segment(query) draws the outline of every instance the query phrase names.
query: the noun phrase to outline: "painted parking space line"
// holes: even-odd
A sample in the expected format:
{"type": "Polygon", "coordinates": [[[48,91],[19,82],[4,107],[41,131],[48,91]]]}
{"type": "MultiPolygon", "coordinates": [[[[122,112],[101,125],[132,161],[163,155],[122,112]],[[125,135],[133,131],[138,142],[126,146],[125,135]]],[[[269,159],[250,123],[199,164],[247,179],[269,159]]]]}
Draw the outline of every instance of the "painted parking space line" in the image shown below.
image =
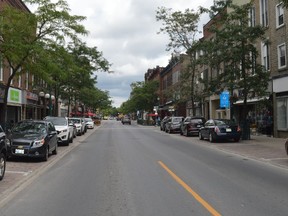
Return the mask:
{"type": "Polygon", "coordinates": [[[178,183],[188,192],[200,203],[203,207],[211,213],[211,215],[216,216],[220,216],[222,215],[218,212],[207,202],[198,194],[190,187],[181,179],[165,165],[162,161],[158,161],[158,162],[163,169],[166,170],[169,175],[178,183]]]}

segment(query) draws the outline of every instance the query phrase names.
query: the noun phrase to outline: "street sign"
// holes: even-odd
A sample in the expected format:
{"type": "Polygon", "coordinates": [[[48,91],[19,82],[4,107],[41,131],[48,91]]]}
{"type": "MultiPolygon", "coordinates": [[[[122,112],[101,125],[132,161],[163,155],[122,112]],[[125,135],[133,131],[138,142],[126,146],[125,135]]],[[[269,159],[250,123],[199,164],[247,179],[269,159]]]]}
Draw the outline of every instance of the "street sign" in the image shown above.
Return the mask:
{"type": "Polygon", "coordinates": [[[220,107],[223,108],[229,108],[230,106],[230,93],[227,91],[223,91],[220,95],[220,107]]]}

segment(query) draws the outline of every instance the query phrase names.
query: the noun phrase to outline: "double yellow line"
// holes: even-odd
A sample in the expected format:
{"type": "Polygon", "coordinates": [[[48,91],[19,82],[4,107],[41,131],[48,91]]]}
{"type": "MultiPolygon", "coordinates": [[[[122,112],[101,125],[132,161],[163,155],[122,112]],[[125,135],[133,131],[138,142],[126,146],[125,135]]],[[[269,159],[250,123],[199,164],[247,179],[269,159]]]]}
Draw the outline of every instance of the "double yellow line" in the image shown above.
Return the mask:
{"type": "Polygon", "coordinates": [[[174,173],[161,161],[158,161],[158,162],[162,168],[166,170],[176,182],[177,182],[187,191],[202,205],[212,214],[210,215],[216,216],[220,216],[222,215],[218,212],[208,203],[190,187],[174,173]]]}

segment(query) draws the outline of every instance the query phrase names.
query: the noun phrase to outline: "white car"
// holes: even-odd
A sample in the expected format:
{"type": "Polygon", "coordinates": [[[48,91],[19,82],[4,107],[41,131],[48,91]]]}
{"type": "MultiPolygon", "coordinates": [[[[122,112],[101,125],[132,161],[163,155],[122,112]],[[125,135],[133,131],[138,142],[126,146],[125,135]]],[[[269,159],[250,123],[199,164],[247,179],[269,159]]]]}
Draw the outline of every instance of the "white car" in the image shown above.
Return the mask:
{"type": "Polygon", "coordinates": [[[66,145],[68,145],[73,142],[73,137],[74,139],[73,132],[73,124],[69,124],[68,122],[68,118],[66,117],[56,117],[48,116],[43,119],[53,123],[57,132],[58,143],[62,143],[66,145]]]}
{"type": "Polygon", "coordinates": [[[80,136],[85,133],[85,123],[82,118],[72,117],[68,119],[73,122],[75,124],[77,132],[77,135],[80,136]]]}
{"type": "Polygon", "coordinates": [[[85,122],[88,129],[94,129],[94,121],[90,118],[85,118],[85,122]]]}

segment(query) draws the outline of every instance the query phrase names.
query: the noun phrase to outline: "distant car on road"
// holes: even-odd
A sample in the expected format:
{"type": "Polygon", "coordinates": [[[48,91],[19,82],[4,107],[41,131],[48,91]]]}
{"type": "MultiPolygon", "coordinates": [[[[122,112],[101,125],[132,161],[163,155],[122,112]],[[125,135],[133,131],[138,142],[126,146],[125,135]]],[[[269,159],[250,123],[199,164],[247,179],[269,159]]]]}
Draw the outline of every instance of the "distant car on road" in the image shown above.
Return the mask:
{"type": "Polygon", "coordinates": [[[50,154],[57,154],[57,146],[58,148],[57,139],[57,132],[54,126],[51,122],[43,120],[25,120],[19,122],[15,124],[13,128],[8,132],[7,137],[9,139],[8,152],[8,156],[19,157],[32,157],[41,158],[45,161],[47,161],[50,154]]]}
{"type": "Polygon", "coordinates": [[[174,117],[170,117],[165,125],[165,132],[170,133],[180,133],[180,127],[182,120],[183,122],[184,117],[180,116],[172,116],[174,117]]]}
{"type": "Polygon", "coordinates": [[[0,181],[4,178],[6,167],[7,150],[7,146],[6,143],[7,145],[6,135],[2,127],[0,125],[0,181]]]}
{"type": "Polygon", "coordinates": [[[131,118],[128,116],[124,116],[121,121],[123,125],[126,124],[132,125],[131,124],[131,118]]]}
{"type": "Polygon", "coordinates": [[[198,136],[200,128],[204,126],[204,124],[206,121],[204,117],[191,116],[187,116],[182,122],[180,126],[180,134],[185,136],[196,135],[198,136]]]}
{"type": "Polygon", "coordinates": [[[209,139],[210,142],[213,142],[217,140],[227,140],[231,139],[237,142],[240,140],[241,134],[241,130],[238,124],[230,120],[222,119],[209,119],[200,130],[199,133],[199,138],[200,140],[205,139],[209,139]]]}
{"type": "Polygon", "coordinates": [[[70,119],[69,117],[69,122],[71,122],[72,121],[76,127],[77,131],[77,135],[80,136],[84,134],[85,132],[85,128],[86,126],[84,121],[83,118],[71,117],[70,119]]]}
{"type": "Polygon", "coordinates": [[[160,125],[160,129],[161,131],[165,131],[165,125],[169,119],[169,116],[166,116],[161,120],[160,125]]]}
{"type": "Polygon", "coordinates": [[[94,129],[94,121],[90,118],[85,118],[84,121],[85,119],[85,123],[88,129],[94,129]]]}

